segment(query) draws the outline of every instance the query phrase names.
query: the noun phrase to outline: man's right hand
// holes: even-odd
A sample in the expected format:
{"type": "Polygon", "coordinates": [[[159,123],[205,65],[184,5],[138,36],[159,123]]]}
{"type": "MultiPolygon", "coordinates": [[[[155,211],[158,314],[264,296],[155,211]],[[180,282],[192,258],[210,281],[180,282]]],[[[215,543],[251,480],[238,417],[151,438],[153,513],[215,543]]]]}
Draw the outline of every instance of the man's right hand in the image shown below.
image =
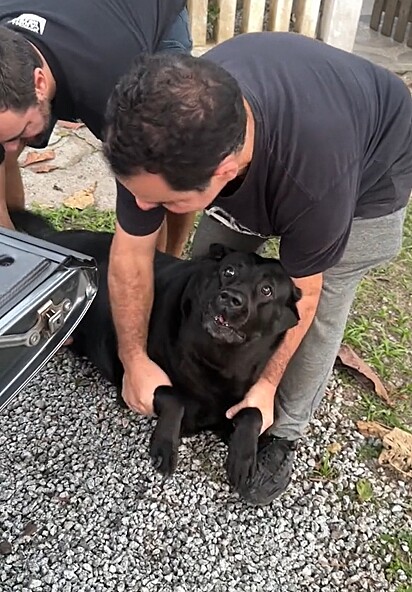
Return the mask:
{"type": "Polygon", "coordinates": [[[154,392],[158,386],[171,386],[171,381],[165,372],[155,363],[146,356],[142,356],[130,364],[125,371],[123,381],[122,396],[128,407],[134,411],[143,415],[154,415],[153,404],[154,392]]]}
{"type": "Polygon", "coordinates": [[[118,340],[118,353],[124,368],[122,396],[129,408],[144,415],[153,414],[153,404],[154,392],[158,386],[171,386],[170,378],[146,354],[148,327],[154,295],[154,260],[156,243],[159,234],[158,230],[147,236],[128,235],[117,222],[116,229],[111,248],[108,279],[111,307],[118,340]]]}

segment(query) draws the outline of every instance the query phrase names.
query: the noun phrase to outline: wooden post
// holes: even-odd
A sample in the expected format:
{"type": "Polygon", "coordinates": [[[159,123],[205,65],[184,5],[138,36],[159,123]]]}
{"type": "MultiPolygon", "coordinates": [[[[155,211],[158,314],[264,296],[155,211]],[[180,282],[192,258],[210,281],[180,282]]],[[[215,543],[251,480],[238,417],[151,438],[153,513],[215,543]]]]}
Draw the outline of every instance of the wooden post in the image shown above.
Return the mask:
{"type": "Polygon", "coordinates": [[[193,39],[193,45],[196,46],[200,45],[202,46],[206,45],[207,31],[208,0],[188,0],[188,8],[190,19],[191,34],[193,39]]]}
{"type": "Polygon", "coordinates": [[[398,0],[386,0],[385,11],[383,22],[381,29],[381,34],[387,36],[391,36],[392,32],[398,4],[398,0]]]}
{"type": "Polygon", "coordinates": [[[243,0],[243,13],[242,32],[257,32],[262,31],[263,27],[264,14],[265,8],[265,0],[243,0]]]}
{"type": "Polygon", "coordinates": [[[219,13],[217,27],[216,38],[216,42],[220,43],[234,36],[236,9],[237,0],[218,0],[219,13]]]}
{"type": "Polygon", "coordinates": [[[268,28],[272,31],[289,31],[291,15],[293,6],[293,0],[272,0],[270,7],[268,23],[268,28]]]}
{"type": "Polygon", "coordinates": [[[399,9],[399,13],[395,30],[393,37],[394,40],[400,43],[404,42],[407,27],[409,23],[409,15],[411,14],[412,0],[402,0],[399,9]]]}
{"type": "Polygon", "coordinates": [[[319,15],[321,0],[297,0],[295,13],[296,17],[296,23],[295,27],[297,32],[311,37],[315,37],[319,15]]]}
{"type": "Polygon", "coordinates": [[[373,7],[372,12],[370,23],[370,28],[377,31],[379,29],[382,13],[384,9],[385,0],[375,0],[373,7]]]}
{"type": "Polygon", "coordinates": [[[331,45],[350,52],[353,50],[361,12],[362,4],[362,0],[350,0],[350,3],[346,0],[330,0],[324,3],[323,12],[320,25],[320,38],[325,42],[331,45]]]}

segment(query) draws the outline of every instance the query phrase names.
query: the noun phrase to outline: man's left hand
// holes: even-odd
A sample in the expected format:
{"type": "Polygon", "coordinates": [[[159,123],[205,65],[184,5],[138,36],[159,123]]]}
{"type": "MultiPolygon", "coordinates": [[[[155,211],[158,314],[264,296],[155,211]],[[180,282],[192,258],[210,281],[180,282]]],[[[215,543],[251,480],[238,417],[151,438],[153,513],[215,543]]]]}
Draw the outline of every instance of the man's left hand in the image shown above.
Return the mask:
{"type": "Polygon", "coordinates": [[[261,412],[263,421],[262,425],[261,434],[274,423],[274,399],[276,390],[272,383],[267,380],[268,379],[261,378],[248,392],[240,403],[230,408],[226,413],[226,418],[231,419],[242,409],[250,407],[257,407],[261,412]]]}

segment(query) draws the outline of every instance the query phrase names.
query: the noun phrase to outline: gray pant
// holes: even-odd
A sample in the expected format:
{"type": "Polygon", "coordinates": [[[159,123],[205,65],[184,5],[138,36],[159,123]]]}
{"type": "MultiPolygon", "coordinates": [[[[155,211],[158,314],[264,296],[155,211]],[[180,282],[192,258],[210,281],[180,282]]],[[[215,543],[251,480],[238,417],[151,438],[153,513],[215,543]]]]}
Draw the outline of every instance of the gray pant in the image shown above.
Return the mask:
{"type": "MultiPolygon", "coordinates": [[[[406,209],[402,209],[384,217],[369,219],[355,219],[344,254],[339,263],[324,272],[322,292],[314,320],[287,368],[279,386],[275,400],[275,422],[271,432],[278,437],[294,440],[302,436],[325,392],[341,342],[351,305],[358,285],[363,276],[372,268],[387,262],[398,254],[401,248],[403,223],[406,209]]],[[[255,251],[264,244],[264,239],[235,232],[204,214],[193,241],[193,255],[197,256],[207,253],[209,244],[219,242],[241,251],[255,251]]]]}

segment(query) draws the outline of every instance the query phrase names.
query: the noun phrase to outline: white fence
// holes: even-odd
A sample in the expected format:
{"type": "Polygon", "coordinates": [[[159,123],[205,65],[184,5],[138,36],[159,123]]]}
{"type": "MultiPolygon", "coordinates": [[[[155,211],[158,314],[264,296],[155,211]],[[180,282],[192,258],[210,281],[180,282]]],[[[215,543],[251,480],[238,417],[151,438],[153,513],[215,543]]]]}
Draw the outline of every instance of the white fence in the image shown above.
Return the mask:
{"type": "Polygon", "coordinates": [[[292,31],[312,37],[316,37],[343,49],[352,50],[361,9],[362,0],[189,0],[188,3],[195,53],[200,54],[208,47],[226,40],[240,32],[253,32],[265,30],[274,31],[292,31]]]}

